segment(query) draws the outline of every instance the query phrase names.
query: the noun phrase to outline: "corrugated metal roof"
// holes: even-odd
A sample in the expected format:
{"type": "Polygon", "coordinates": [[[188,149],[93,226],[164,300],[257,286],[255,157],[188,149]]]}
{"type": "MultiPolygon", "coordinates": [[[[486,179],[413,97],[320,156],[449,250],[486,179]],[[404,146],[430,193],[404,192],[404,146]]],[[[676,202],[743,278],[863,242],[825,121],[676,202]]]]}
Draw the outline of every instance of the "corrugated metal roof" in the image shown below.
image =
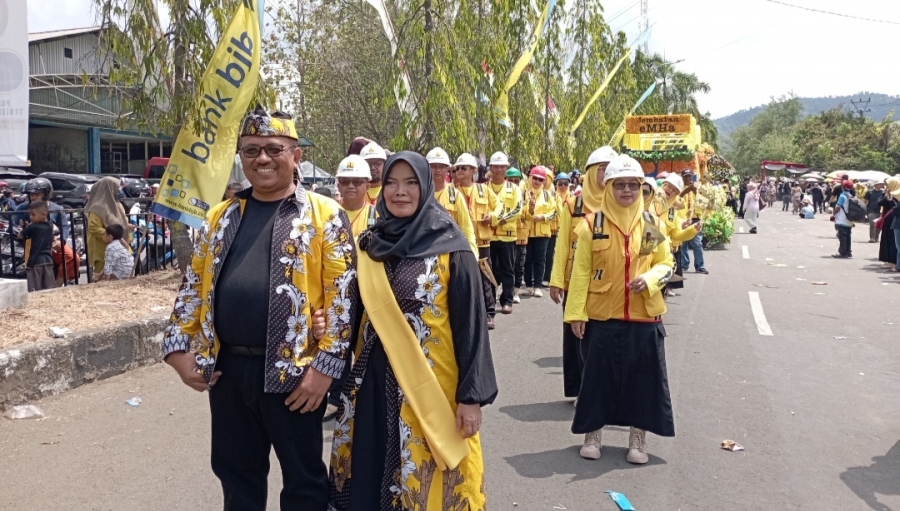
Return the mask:
{"type": "Polygon", "coordinates": [[[54,39],[63,38],[85,34],[97,32],[101,30],[101,26],[90,27],[62,30],[29,33],[29,43],[54,39]]]}

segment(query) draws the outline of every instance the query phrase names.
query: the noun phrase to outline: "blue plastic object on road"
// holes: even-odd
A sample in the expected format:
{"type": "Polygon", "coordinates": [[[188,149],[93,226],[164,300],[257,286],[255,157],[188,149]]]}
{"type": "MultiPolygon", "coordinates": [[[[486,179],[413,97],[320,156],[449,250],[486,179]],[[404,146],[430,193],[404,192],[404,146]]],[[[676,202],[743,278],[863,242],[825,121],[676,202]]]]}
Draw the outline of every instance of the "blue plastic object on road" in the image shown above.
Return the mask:
{"type": "Polygon", "coordinates": [[[621,511],[635,511],[635,509],[624,494],[608,490],[603,493],[608,493],[613,501],[614,501],[621,511]]]}

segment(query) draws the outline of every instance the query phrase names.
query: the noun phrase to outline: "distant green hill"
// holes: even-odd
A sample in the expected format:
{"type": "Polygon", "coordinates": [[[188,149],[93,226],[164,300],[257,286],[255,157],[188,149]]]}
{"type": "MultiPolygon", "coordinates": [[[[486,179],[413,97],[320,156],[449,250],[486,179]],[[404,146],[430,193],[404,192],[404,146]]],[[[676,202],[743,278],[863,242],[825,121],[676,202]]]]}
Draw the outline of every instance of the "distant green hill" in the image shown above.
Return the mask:
{"type": "MultiPolygon", "coordinates": [[[[873,111],[865,113],[868,118],[879,121],[885,118],[892,109],[900,113],[900,96],[894,96],[865,92],[850,96],[799,98],[804,108],[803,115],[813,115],[841,106],[846,109],[852,108],[851,100],[872,98],[869,107],[873,111]]],[[[756,107],[740,111],[725,117],[713,120],[718,129],[720,137],[727,137],[737,128],[750,122],[753,117],[765,109],[767,105],[761,105],[756,107]]]]}

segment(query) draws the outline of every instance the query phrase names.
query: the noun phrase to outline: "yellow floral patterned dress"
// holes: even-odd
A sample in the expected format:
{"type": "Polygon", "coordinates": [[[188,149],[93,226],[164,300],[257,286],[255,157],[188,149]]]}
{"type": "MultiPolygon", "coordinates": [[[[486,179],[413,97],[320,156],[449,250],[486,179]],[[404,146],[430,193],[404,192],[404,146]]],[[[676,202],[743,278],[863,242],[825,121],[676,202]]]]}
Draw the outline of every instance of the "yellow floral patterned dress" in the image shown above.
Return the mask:
{"type": "MultiPolygon", "coordinates": [[[[364,311],[355,350],[355,362],[341,396],[341,405],[333,438],[330,472],[331,511],[387,510],[420,511],[430,510],[479,511],[486,509],[481,445],[479,435],[467,439],[471,453],[455,468],[441,471],[438,467],[416,417],[398,384],[392,367],[386,357],[382,343],[391,339],[380,339],[364,311]]],[[[480,299],[480,274],[474,254],[467,251],[419,259],[407,259],[385,262],[385,267],[394,295],[454,411],[459,403],[486,405],[493,401],[497,392],[486,328],[486,314],[480,299]]]]}

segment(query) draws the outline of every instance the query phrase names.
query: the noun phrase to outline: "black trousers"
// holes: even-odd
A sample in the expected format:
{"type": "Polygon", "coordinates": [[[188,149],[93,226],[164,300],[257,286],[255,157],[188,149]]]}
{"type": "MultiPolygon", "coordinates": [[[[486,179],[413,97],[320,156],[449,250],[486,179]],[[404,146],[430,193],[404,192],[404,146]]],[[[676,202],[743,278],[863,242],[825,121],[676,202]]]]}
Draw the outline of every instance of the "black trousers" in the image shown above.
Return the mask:
{"type": "Polygon", "coordinates": [[[852,228],[841,225],[836,225],[839,242],[839,255],[846,256],[852,256],[851,240],[852,228]]]}
{"type": "Polygon", "coordinates": [[[492,241],[490,245],[490,251],[492,263],[492,268],[495,278],[502,287],[501,295],[499,301],[501,306],[512,305],[513,296],[513,292],[515,281],[514,264],[516,247],[515,242],[492,241]]]}
{"type": "Polygon", "coordinates": [[[524,283],[525,264],[527,248],[526,244],[521,245],[517,244],[515,248],[515,259],[514,263],[515,283],[515,287],[522,287],[524,283]]]}
{"type": "MultiPolygon", "coordinates": [[[[486,311],[489,317],[494,317],[496,310],[496,288],[492,282],[491,282],[483,272],[481,274],[482,288],[486,311]]],[[[486,259],[491,266],[493,266],[492,261],[492,252],[489,246],[479,247],[479,260],[486,259]]],[[[496,273],[495,267],[491,268],[494,273],[495,279],[499,279],[496,273]]]]}
{"type": "Polygon", "coordinates": [[[551,279],[552,269],[554,261],[555,249],[557,239],[557,235],[551,235],[546,254],[545,262],[546,262],[543,280],[549,283],[551,279]]]}
{"type": "Polygon", "coordinates": [[[322,421],[325,408],[325,401],[317,410],[307,413],[291,412],[285,403],[288,394],[264,393],[264,356],[243,356],[222,352],[215,368],[223,373],[216,384],[209,392],[212,429],[211,462],[213,471],[220,480],[223,488],[225,511],[262,511],[266,510],[270,451],[273,447],[280,463],[283,477],[283,489],[280,496],[280,510],[285,511],[326,511],[328,502],[327,468],[322,460],[323,446],[322,421]]]}
{"type": "Polygon", "coordinates": [[[525,273],[524,278],[526,287],[533,288],[541,288],[543,276],[545,271],[546,257],[546,252],[550,238],[530,237],[528,241],[525,265],[525,273]]]}

